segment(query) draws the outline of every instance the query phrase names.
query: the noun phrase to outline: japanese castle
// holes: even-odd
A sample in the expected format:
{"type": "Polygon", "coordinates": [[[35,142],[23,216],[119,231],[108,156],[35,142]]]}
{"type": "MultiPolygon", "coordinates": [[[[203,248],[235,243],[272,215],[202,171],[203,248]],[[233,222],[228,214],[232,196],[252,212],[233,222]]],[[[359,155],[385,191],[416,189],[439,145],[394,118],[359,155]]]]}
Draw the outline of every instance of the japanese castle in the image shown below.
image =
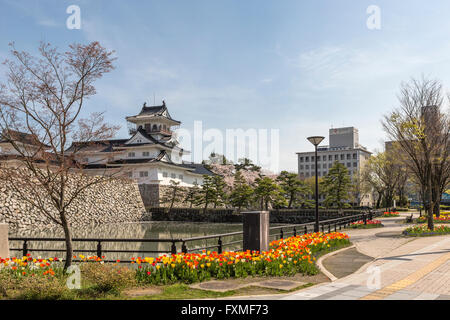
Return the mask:
{"type": "Polygon", "coordinates": [[[84,169],[95,175],[101,175],[108,169],[121,168],[121,174],[135,179],[138,183],[142,192],[146,189],[155,194],[155,186],[162,185],[169,185],[171,180],[178,182],[184,187],[191,187],[195,184],[203,185],[203,175],[214,175],[201,164],[186,163],[182,159],[183,155],[189,155],[190,152],[179,147],[179,143],[173,131],[182,123],[173,119],[163,101],[161,106],[148,106],[144,104],[139,114],[126,117],[131,138],[125,139],[118,139],[97,141],[89,144],[74,142],[66,152],[74,151],[77,147],[77,156],[84,165],[84,169]]]}

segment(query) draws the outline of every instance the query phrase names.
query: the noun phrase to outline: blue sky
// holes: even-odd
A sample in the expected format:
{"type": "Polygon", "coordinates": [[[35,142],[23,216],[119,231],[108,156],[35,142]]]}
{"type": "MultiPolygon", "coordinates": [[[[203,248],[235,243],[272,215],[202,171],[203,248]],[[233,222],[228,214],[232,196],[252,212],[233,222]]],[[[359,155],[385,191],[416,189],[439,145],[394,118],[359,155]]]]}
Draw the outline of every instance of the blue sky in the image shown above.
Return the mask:
{"type": "MultiPolygon", "coordinates": [[[[127,137],[124,117],[138,112],[144,101],[152,105],[154,95],[158,104],[164,98],[173,117],[181,121],[184,128],[192,129],[195,120],[202,120],[204,128],[280,129],[280,168],[296,171],[297,165],[295,152],[313,150],[306,137],[310,135],[327,135],[330,127],[355,126],[360,130],[360,142],[371,150],[380,149],[384,136],[380,122],[381,116],[397,105],[397,94],[401,82],[422,74],[442,80],[447,89],[450,82],[449,1],[367,1],[363,0],[319,1],[218,0],[142,1],[32,1],[0,0],[0,58],[7,57],[9,42],[15,41],[17,48],[34,52],[41,39],[64,49],[70,43],[96,41],[117,52],[116,69],[97,83],[98,94],[87,103],[86,111],[105,111],[107,120],[123,126],[118,137],[127,137]],[[66,8],[73,3],[81,8],[81,30],[66,29],[66,8]],[[368,5],[377,5],[381,10],[381,30],[369,30],[366,25],[368,5]]],[[[0,66],[0,80],[5,70],[0,66]]]]}

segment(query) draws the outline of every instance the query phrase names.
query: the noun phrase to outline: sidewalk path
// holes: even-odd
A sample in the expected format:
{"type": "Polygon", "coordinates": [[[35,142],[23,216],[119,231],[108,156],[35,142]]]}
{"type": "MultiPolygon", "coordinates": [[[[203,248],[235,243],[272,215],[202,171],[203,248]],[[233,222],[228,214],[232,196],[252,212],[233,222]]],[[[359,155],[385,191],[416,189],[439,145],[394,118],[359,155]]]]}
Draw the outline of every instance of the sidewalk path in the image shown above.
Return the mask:
{"type": "MultiPolygon", "coordinates": [[[[408,300],[419,299],[437,300],[441,299],[450,300],[450,236],[440,236],[420,238],[401,237],[401,232],[407,225],[395,223],[405,219],[408,214],[403,214],[401,218],[394,218],[380,219],[386,227],[382,228],[359,230],[346,230],[359,252],[375,259],[356,272],[330,283],[321,284],[313,287],[289,294],[247,297],[237,297],[233,299],[256,299],[260,300],[269,299],[294,300],[374,300],[383,299],[408,300]]],[[[334,275],[339,278],[339,273],[334,275]]]]}

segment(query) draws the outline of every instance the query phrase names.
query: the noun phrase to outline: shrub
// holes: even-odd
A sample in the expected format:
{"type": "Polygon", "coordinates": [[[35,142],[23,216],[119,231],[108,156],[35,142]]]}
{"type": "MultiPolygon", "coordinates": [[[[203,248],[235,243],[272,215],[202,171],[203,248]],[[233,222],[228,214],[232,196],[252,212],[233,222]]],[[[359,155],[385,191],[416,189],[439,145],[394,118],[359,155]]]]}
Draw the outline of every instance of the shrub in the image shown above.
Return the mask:
{"type": "Polygon", "coordinates": [[[71,294],[70,290],[66,286],[64,279],[57,278],[52,276],[27,276],[20,279],[13,280],[10,284],[11,286],[7,292],[7,296],[17,299],[44,300],[48,300],[67,299],[71,294]]]}
{"type": "Polygon", "coordinates": [[[104,293],[108,293],[119,294],[124,289],[132,286],[136,284],[135,279],[135,271],[123,266],[119,266],[116,264],[107,264],[92,262],[87,262],[80,265],[82,280],[84,281],[94,289],[99,292],[104,293]]]}

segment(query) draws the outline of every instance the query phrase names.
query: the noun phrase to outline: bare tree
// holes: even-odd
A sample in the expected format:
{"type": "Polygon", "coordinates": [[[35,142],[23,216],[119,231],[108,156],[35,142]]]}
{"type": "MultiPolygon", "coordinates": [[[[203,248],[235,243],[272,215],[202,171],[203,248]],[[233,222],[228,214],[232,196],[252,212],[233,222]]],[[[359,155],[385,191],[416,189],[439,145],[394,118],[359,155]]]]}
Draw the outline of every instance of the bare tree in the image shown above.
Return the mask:
{"type": "Polygon", "coordinates": [[[86,119],[79,119],[85,101],[96,93],[94,82],[113,69],[113,51],[108,51],[97,42],[93,42],[86,45],[77,44],[70,45],[67,52],[62,53],[47,43],[40,43],[38,57],[25,52],[16,50],[14,44],[10,44],[12,59],[4,61],[7,71],[6,83],[0,85],[0,128],[2,132],[2,139],[10,144],[15,152],[15,160],[18,166],[3,165],[0,175],[0,179],[7,183],[20,198],[54,222],[62,227],[65,235],[66,253],[65,269],[71,265],[73,252],[71,226],[67,211],[86,189],[109,178],[107,174],[95,178],[89,177],[83,171],[84,165],[79,160],[79,153],[84,146],[97,140],[111,138],[119,128],[105,123],[102,114],[94,113],[86,119]],[[73,138],[79,141],[70,151],[67,150],[73,138]]]}
{"type": "MultiPolygon", "coordinates": [[[[386,207],[392,207],[393,205],[394,194],[398,185],[399,179],[402,173],[401,169],[397,164],[391,152],[387,151],[376,154],[370,158],[364,169],[364,173],[363,174],[368,184],[370,184],[384,200],[386,207]]],[[[377,205],[379,205],[379,201],[377,201],[377,205]]]]}
{"type": "Polygon", "coordinates": [[[442,184],[446,185],[448,180],[449,122],[448,110],[443,111],[444,103],[444,97],[442,93],[442,84],[436,80],[428,80],[423,77],[419,80],[413,79],[408,83],[402,83],[399,97],[400,107],[384,117],[382,122],[384,129],[388,135],[395,143],[400,151],[397,156],[402,159],[403,164],[410,174],[413,174],[420,185],[428,217],[428,226],[429,230],[434,230],[433,215],[433,210],[435,203],[439,203],[441,194],[439,189],[442,184]]]}

